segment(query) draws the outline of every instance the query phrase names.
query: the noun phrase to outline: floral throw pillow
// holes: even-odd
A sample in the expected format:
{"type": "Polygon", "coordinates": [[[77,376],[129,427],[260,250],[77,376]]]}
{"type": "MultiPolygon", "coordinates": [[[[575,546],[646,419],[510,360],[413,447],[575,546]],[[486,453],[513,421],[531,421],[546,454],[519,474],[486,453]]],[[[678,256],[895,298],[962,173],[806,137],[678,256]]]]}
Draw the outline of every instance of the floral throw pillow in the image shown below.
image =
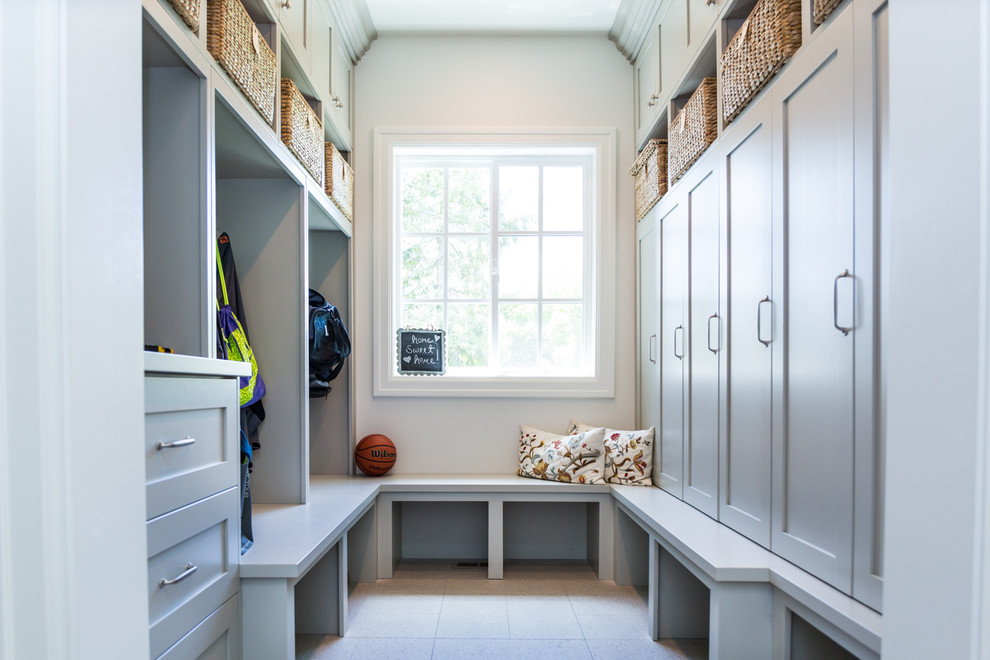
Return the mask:
{"type": "Polygon", "coordinates": [[[589,484],[604,484],[604,459],[603,440],[605,429],[601,428],[591,429],[580,433],[563,436],[524,425],[520,427],[519,467],[517,472],[519,476],[572,483],[589,484]]]}
{"type": "MultiPolygon", "coordinates": [[[[652,464],[655,429],[652,427],[646,430],[626,431],[605,428],[603,444],[605,455],[605,480],[609,483],[629,485],[652,486],[652,464]]],[[[571,434],[578,433],[593,428],[589,425],[571,420],[567,433],[571,434]]]]}

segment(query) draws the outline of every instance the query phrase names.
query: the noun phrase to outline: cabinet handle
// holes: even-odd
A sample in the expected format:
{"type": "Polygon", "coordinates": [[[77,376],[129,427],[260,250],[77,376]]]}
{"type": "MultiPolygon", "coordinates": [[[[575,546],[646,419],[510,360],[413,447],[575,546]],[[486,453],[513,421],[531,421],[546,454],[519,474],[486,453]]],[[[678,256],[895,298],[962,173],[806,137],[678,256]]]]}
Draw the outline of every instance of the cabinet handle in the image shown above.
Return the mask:
{"type": "Polygon", "coordinates": [[[706,5],[709,6],[715,6],[716,4],[716,0],[706,0],[706,5]]]}
{"type": "Polygon", "coordinates": [[[197,439],[187,436],[184,439],[166,443],[164,442],[160,442],[156,443],[156,450],[160,451],[164,449],[182,447],[191,445],[195,443],[197,439]]]}
{"type": "Polygon", "coordinates": [[[290,0],[282,0],[280,4],[282,8],[288,9],[292,9],[291,8],[290,0]]]}
{"type": "MultiPolygon", "coordinates": [[[[757,337],[759,342],[763,344],[765,347],[769,347],[772,340],[772,325],[771,328],[771,334],[770,339],[764,340],[762,337],[762,311],[764,303],[772,303],[769,296],[765,296],[758,304],[758,315],[757,319],[758,327],[757,337]]],[[[771,307],[771,315],[772,313],[772,305],[771,307]]]]}
{"type": "Polygon", "coordinates": [[[845,278],[854,278],[854,276],[849,273],[848,269],[844,269],[843,272],[835,277],[833,288],[833,323],[835,328],[843,333],[844,336],[848,335],[850,331],[854,330],[854,327],[846,327],[838,325],[838,288],[839,280],[845,278]]]}
{"type": "Polygon", "coordinates": [[[683,342],[683,325],[679,325],[674,328],[673,337],[673,352],[675,357],[679,359],[683,359],[684,355],[683,346],[680,354],[678,354],[677,349],[677,345],[678,331],[681,331],[682,341],[683,342]]]}
{"type": "Polygon", "coordinates": [[[656,334],[652,334],[649,339],[649,361],[654,364],[656,363],[656,334]]]}
{"type": "Polygon", "coordinates": [[[716,347],[712,348],[712,320],[719,320],[718,314],[712,314],[708,319],[708,348],[713,354],[717,354],[720,349],[721,338],[720,335],[720,323],[716,323],[717,339],[716,347]]]}
{"type": "Polygon", "coordinates": [[[659,94],[655,93],[651,95],[647,105],[650,109],[656,106],[657,102],[659,99],[659,94]]]}
{"type": "Polygon", "coordinates": [[[189,577],[197,571],[199,567],[189,563],[187,563],[183,572],[174,578],[170,579],[162,578],[159,583],[159,588],[161,588],[178,583],[189,577]]]}

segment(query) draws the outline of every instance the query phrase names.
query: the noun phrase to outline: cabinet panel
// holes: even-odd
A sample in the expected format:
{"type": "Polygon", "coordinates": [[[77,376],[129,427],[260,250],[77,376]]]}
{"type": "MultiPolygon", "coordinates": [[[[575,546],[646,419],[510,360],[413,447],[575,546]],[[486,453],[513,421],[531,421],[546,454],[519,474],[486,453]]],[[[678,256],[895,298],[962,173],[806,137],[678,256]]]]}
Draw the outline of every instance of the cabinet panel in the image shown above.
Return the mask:
{"type": "Polygon", "coordinates": [[[313,8],[313,16],[311,30],[311,68],[310,73],[317,92],[325,103],[329,103],[331,96],[331,72],[333,23],[328,12],[322,2],[315,2],[313,8]]]}
{"type": "Polygon", "coordinates": [[[726,149],[723,184],[727,239],[726,348],[727,371],[722,442],[719,520],[765,547],[770,546],[771,448],[771,344],[775,302],[772,287],[771,147],[770,103],[762,102],[734,123],[723,139],[726,149]]]}
{"type": "Polygon", "coordinates": [[[239,490],[235,487],[203,500],[147,522],[148,548],[148,587],[151,654],[154,658],[170,646],[189,630],[237,592],[239,585],[238,577],[239,525],[237,520],[229,517],[231,512],[238,512],[239,490]],[[163,584],[162,580],[174,581],[163,584]]]}
{"type": "Polygon", "coordinates": [[[721,2],[714,2],[710,4],[705,0],[690,0],[688,8],[688,20],[689,52],[695,53],[714,24],[720,10],[721,2]]]}
{"type": "Polygon", "coordinates": [[[677,202],[661,219],[661,282],[662,292],[661,315],[661,419],[659,475],[660,486],[678,497],[683,497],[683,461],[684,437],[686,432],[685,413],[687,393],[684,384],[690,336],[687,312],[688,278],[688,228],[685,204],[677,202]]]}
{"type": "Polygon", "coordinates": [[[780,138],[776,180],[780,185],[779,201],[785,232],[782,240],[785,283],[782,320],[783,343],[773,357],[779,371],[778,430],[774,437],[773,550],[840,589],[850,591],[853,508],[853,333],[839,329],[853,327],[853,205],[853,108],[851,31],[836,22],[774,87],[774,122],[780,138]]]}
{"type": "Polygon", "coordinates": [[[670,98],[671,94],[676,92],[674,87],[682,76],[688,63],[688,43],[689,39],[688,12],[688,4],[690,0],[671,0],[666,12],[660,20],[660,98],[670,98]]]}
{"type": "Polygon", "coordinates": [[[308,37],[307,30],[307,18],[312,9],[311,4],[313,0],[279,0],[279,22],[292,47],[299,65],[304,71],[308,71],[310,66],[308,37]]]}
{"type": "Polygon", "coordinates": [[[345,147],[350,144],[353,112],[351,106],[352,64],[339,31],[334,32],[332,41],[331,84],[331,112],[334,124],[345,147]]]}
{"type": "MultiPolygon", "coordinates": [[[[639,224],[637,230],[637,243],[639,334],[639,418],[637,428],[645,429],[653,426],[659,434],[660,424],[659,321],[660,317],[659,230],[656,211],[650,211],[639,224]]],[[[654,442],[654,465],[658,465],[659,443],[654,442]]]]}
{"type": "Polygon", "coordinates": [[[635,126],[637,145],[645,141],[661,107],[660,98],[661,83],[660,78],[660,62],[659,45],[660,27],[653,25],[635,63],[635,126]]]}
{"type": "Polygon", "coordinates": [[[237,484],[239,472],[238,429],[238,382],[233,379],[147,377],[145,381],[145,442],[147,493],[147,515],[149,519],[237,484]]]}
{"type": "Polygon", "coordinates": [[[241,644],[240,595],[235,595],[160,656],[158,660],[185,660],[191,658],[198,660],[236,660],[242,657],[241,644]]]}
{"type": "Polygon", "coordinates": [[[690,239],[689,323],[690,331],[687,383],[690,401],[684,460],[685,470],[684,500],[711,516],[717,517],[719,421],[719,365],[722,331],[719,310],[719,209],[718,180],[715,171],[706,165],[711,159],[696,164],[688,181],[687,204],[690,239]]]}

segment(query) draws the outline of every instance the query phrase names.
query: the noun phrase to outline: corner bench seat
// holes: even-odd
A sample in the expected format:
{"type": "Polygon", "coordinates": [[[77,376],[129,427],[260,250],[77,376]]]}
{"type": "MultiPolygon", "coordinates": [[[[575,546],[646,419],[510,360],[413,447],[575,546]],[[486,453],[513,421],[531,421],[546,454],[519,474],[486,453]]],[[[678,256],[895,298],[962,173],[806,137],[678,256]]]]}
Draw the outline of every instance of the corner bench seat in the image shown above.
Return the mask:
{"type": "Polygon", "coordinates": [[[240,560],[245,659],[294,658],[296,632],[344,635],[347,615],[348,533],[361,529],[359,555],[361,580],[392,576],[398,556],[399,503],[410,501],[488,502],[489,578],[502,578],[503,502],[583,502],[588,504],[589,558],[601,579],[628,579],[630,569],[622,563],[643,556],[641,538],[621,533],[623,525],[635,525],[648,535],[650,636],[660,637],[663,609],[680,610],[678,590],[660,581],[663,551],[689,571],[708,589],[710,600],[710,658],[785,658],[788,645],[787,612],[794,612],[861,658],[880,658],[882,616],[658,488],[570,484],[505,475],[479,474],[471,475],[391,475],[375,478],[360,476],[312,476],[307,505],[256,505],[252,513],[255,544],[240,560]]]}
{"type": "MultiPolygon", "coordinates": [[[[658,584],[656,551],[661,548],[694,573],[711,591],[711,633],[710,658],[761,657],[783,657],[788,632],[785,619],[788,610],[796,613],[859,657],[880,657],[883,618],[880,614],[660,489],[616,485],[611,489],[618,507],[648,532],[651,538],[650,561],[650,610],[651,635],[658,637],[659,611],[665,605],[662,593],[654,596],[654,586],[658,584]],[[762,626],[767,634],[761,639],[759,622],[771,614],[774,627],[762,626]],[[742,648],[750,648],[752,654],[741,653],[742,648]],[[724,621],[729,614],[733,621],[724,621]]],[[[622,544],[620,533],[615,542],[622,544]]]]}

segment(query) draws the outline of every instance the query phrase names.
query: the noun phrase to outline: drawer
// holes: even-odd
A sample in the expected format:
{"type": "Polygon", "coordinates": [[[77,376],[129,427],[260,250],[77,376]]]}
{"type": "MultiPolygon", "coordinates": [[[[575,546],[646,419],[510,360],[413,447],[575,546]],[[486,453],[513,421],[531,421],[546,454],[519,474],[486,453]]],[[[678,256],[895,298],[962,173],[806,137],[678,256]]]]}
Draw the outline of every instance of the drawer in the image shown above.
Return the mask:
{"type": "Polygon", "coordinates": [[[147,519],[152,518],[239,484],[239,404],[237,379],[232,378],[209,378],[148,376],[145,380],[145,438],[147,499],[147,519]]]}
{"type": "Polygon", "coordinates": [[[239,489],[235,487],[147,522],[149,617],[151,656],[156,657],[239,590],[239,489]]]}
{"type": "Polygon", "coordinates": [[[239,660],[242,656],[240,599],[238,593],[212,613],[158,658],[158,660],[239,660]]]}

